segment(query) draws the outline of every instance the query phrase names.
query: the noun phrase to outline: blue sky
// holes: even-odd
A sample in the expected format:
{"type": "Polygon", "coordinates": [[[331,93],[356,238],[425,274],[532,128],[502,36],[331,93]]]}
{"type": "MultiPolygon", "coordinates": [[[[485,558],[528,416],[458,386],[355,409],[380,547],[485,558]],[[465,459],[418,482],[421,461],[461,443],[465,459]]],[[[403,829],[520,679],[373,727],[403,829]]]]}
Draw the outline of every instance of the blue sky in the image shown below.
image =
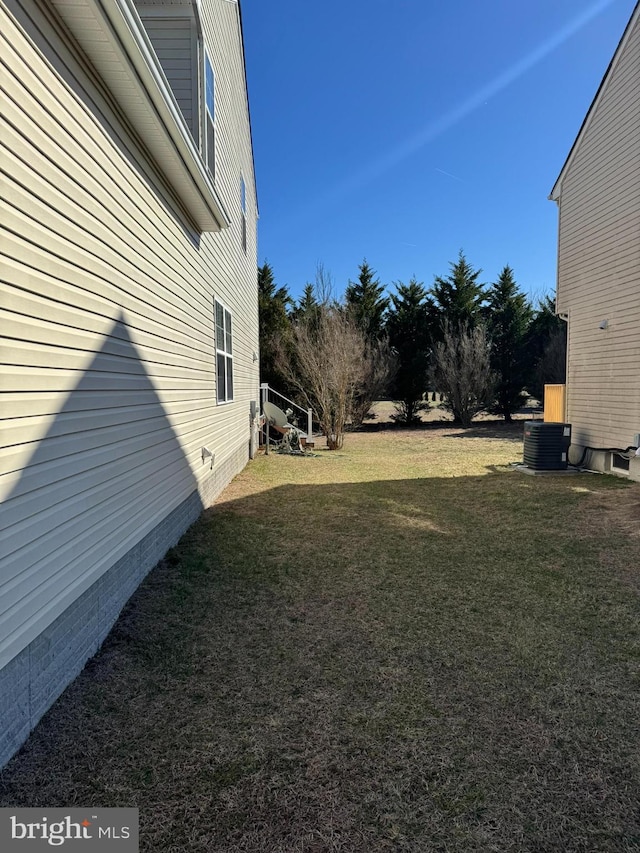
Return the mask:
{"type": "Polygon", "coordinates": [[[507,262],[521,287],[535,299],[555,288],[557,231],[557,207],[547,198],[633,10],[636,0],[447,0],[446,4],[427,0],[244,0],[242,6],[260,215],[258,260],[271,262],[277,282],[297,297],[307,281],[313,281],[318,261],[331,272],[339,296],[365,256],[385,285],[415,276],[430,287],[435,275],[446,275],[460,248],[489,284],[507,262]]]}

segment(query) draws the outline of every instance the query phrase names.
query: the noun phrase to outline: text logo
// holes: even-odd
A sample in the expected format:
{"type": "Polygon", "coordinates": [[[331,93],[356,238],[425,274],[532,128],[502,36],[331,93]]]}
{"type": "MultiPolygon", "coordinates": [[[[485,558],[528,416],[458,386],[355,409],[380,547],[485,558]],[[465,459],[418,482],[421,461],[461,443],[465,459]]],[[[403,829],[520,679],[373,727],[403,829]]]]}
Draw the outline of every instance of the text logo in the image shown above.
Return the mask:
{"type": "Polygon", "coordinates": [[[103,809],[62,809],[58,808],[32,809],[20,809],[2,808],[0,812],[0,850],[9,853],[16,851],[34,853],[54,848],[85,853],[100,851],[115,853],[138,853],[138,810],[125,808],[103,809]]]}

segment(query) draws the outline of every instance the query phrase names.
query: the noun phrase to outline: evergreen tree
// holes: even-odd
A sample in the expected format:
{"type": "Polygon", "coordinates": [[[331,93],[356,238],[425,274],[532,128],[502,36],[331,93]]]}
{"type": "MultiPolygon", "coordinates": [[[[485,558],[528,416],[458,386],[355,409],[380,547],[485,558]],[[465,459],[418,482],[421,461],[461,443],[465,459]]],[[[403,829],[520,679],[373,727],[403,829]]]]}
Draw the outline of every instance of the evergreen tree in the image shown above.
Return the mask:
{"type": "Polygon", "coordinates": [[[359,266],[359,276],[356,282],[350,281],[346,289],[344,307],[347,315],[364,334],[366,343],[366,361],[368,369],[365,378],[356,394],[352,417],[352,426],[356,427],[362,425],[374,401],[387,392],[387,385],[391,370],[390,351],[385,330],[385,319],[390,299],[383,297],[384,287],[375,276],[375,272],[365,260],[359,266]]]}
{"type": "Polygon", "coordinates": [[[318,317],[320,307],[320,303],[316,300],[314,285],[308,282],[304,288],[302,296],[292,311],[292,319],[295,321],[306,320],[312,320],[318,317]]]}
{"type": "Polygon", "coordinates": [[[375,272],[364,259],[359,268],[359,276],[356,282],[350,281],[345,291],[345,302],[347,311],[349,315],[363,331],[368,340],[372,341],[381,339],[384,334],[384,319],[389,303],[389,299],[383,297],[384,287],[375,276],[375,272]]]}
{"type": "Polygon", "coordinates": [[[450,262],[451,272],[447,277],[437,276],[430,291],[433,305],[433,317],[436,325],[435,332],[441,338],[446,323],[453,329],[465,326],[470,330],[483,320],[483,304],[486,297],[483,284],[477,282],[481,269],[474,270],[461,250],[457,262],[450,262]]]}
{"type": "Polygon", "coordinates": [[[496,396],[495,405],[491,408],[495,413],[503,415],[507,422],[512,421],[512,414],[523,404],[523,390],[527,381],[527,370],[525,340],[532,317],[531,307],[523,293],[519,291],[518,286],[513,276],[513,271],[508,265],[503,268],[498,279],[492,286],[488,295],[487,328],[491,350],[490,355],[491,367],[494,373],[496,385],[495,390],[496,396]]]}
{"type": "Polygon", "coordinates": [[[397,403],[397,420],[409,425],[418,420],[419,413],[426,405],[423,401],[423,396],[426,390],[431,338],[427,290],[413,276],[408,285],[398,282],[394,283],[397,292],[390,296],[391,306],[387,322],[387,330],[390,344],[395,355],[397,370],[393,384],[392,394],[397,403]]]}
{"type": "Polygon", "coordinates": [[[542,402],[543,401],[545,384],[563,384],[566,378],[566,347],[567,329],[566,324],[556,313],[555,296],[546,295],[539,303],[526,335],[527,371],[527,388],[531,395],[542,402]]]}
{"type": "Polygon", "coordinates": [[[258,270],[259,335],[260,347],[260,382],[266,382],[275,387],[279,387],[283,380],[281,373],[278,368],[279,352],[290,336],[290,324],[287,311],[291,301],[286,287],[277,288],[274,278],[273,270],[270,264],[266,262],[258,270]]]}

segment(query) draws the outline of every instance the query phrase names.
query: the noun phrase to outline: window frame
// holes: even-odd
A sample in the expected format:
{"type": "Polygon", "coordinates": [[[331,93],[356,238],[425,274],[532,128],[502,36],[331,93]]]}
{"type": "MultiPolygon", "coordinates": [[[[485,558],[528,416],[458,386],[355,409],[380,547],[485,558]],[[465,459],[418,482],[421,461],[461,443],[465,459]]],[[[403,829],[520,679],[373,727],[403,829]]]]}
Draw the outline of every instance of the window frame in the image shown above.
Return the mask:
{"type": "Polygon", "coordinates": [[[203,107],[202,150],[203,160],[211,177],[215,182],[215,143],[216,139],[215,102],[215,72],[208,49],[203,45],[203,107]],[[211,139],[209,132],[211,126],[211,139]]]}
{"type": "Polygon", "coordinates": [[[233,350],[233,316],[231,310],[227,308],[225,304],[216,298],[214,304],[214,334],[216,365],[216,403],[222,405],[234,401],[233,350]],[[219,334],[218,310],[222,311],[222,335],[219,334]],[[224,366],[224,372],[221,383],[220,358],[224,366]],[[228,393],[229,383],[231,387],[231,394],[228,393]]]}
{"type": "Polygon", "coordinates": [[[246,183],[243,175],[241,172],[240,179],[240,192],[241,214],[241,243],[245,256],[247,252],[247,223],[246,200],[246,183]]]}

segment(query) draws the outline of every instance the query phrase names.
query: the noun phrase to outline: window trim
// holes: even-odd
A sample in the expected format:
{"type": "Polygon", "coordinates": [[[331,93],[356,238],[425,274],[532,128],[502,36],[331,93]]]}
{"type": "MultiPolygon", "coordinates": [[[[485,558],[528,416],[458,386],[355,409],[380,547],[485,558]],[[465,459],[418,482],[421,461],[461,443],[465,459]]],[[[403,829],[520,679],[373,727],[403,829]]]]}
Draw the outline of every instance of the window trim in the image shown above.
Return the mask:
{"type": "Polygon", "coordinates": [[[215,182],[216,148],[216,130],[215,109],[216,101],[215,72],[209,50],[203,45],[203,70],[202,135],[202,153],[204,162],[212,180],[215,182]],[[209,120],[211,124],[213,145],[213,152],[209,151],[209,120]],[[211,110],[209,106],[209,70],[211,81],[211,110]]]}
{"type": "Polygon", "coordinates": [[[217,404],[222,405],[233,402],[235,388],[233,364],[234,359],[233,350],[233,333],[234,325],[232,312],[223,302],[216,298],[214,301],[214,331],[215,351],[216,359],[215,363],[216,373],[216,400],[217,404]],[[225,368],[224,385],[224,395],[221,399],[220,392],[220,388],[221,384],[219,380],[218,359],[221,355],[224,359],[225,368]],[[219,347],[218,322],[217,318],[218,306],[222,310],[223,322],[222,332],[224,349],[219,347]],[[227,392],[227,381],[229,366],[231,370],[231,397],[227,392]],[[227,326],[227,316],[229,321],[230,349],[226,350],[227,326]]]}
{"type": "Polygon", "coordinates": [[[246,184],[243,173],[240,174],[240,195],[241,217],[241,243],[245,256],[247,253],[247,217],[246,194],[246,184]]]}

